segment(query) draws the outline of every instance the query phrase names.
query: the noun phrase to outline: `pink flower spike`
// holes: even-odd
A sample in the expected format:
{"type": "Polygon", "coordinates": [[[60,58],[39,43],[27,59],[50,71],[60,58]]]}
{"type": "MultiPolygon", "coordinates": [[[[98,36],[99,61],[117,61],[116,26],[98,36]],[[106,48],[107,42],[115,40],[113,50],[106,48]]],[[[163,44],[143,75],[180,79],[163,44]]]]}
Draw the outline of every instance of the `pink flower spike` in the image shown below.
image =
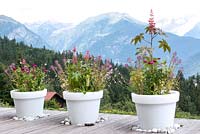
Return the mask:
{"type": "Polygon", "coordinates": [[[145,63],[147,63],[147,60],[142,61],[145,63]]]}
{"type": "Polygon", "coordinates": [[[45,68],[43,68],[43,72],[46,73],[49,71],[45,68]]]}
{"type": "Polygon", "coordinates": [[[55,71],[55,67],[52,65],[51,64],[50,69],[53,71],[55,71]]]}
{"type": "Polygon", "coordinates": [[[36,64],[32,64],[32,67],[35,68],[38,66],[36,64]]]}
{"type": "Polygon", "coordinates": [[[154,64],[154,61],[150,61],[150,62],[147,63],[149,64],[154,64]]]}
{"type": "Polygon", "coordinates": [[[128,64],[123,65],[127,68],[128,68],[128,64]]]}
{"type": "Polygon", "coordinates": [[[132,59],[130,57],[127,59],[128,63],[132,63],[132,59]]]}
{"type": "Polygon", "coordinates": [[[72,63],[75,64],[79,63],[78,62],[77,57],[75,54],[72,59],[72,63]]]}
{"type": "Polygon", "coordinates": [[[149,31],[152,35],[155,31],[155,27],[154,16],[152,8],[150,11],[149,25],[149,31]]]}
{"type": "Polygon", "coordinates": [[[89,51],[86,51],[86,53],[84,57],[84,58],[86,61],[89,60],[90,56],[89,51]]]}
{"type": "Polygon", "coordinates": [[[102,59],[102,57],[100,56],[98,56],[98,61],[101,61],[102,59]]]}
{"type": "Polygon", "coordinates": [[[74,47],[72,51],[75,53],[76,51],[76,47],[74,47]]]}
{"type": "Polygon", "coordinates": [[[21,64],[24,64],[22,65],[26,64],[26,60],[24,59],[22,59],[21,62],[21,64]]]}

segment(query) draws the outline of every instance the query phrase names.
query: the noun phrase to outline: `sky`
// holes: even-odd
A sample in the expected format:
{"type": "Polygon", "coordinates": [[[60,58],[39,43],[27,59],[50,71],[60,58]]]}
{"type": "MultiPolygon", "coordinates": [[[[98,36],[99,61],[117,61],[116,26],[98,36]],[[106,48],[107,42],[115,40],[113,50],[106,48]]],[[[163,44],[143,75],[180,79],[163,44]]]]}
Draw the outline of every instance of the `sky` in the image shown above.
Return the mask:
{"type": "Polygon", "coordinates": [[[150,9],[153,9],[155,16],[155,20],[170,19],[175,19],[180,22],[175,23],[184,23],[179,21],[185,21],[190,22],[188,25],[195,23],[200,20],[200,8],[198,0],[0,0],[1,4],[0,5],[0,15],[5,15],[13,18],[23,23],[27,23],[41,21],[48,21],[46,20],[55,21],[69,23],[74,23],[76,24],[84,20],[89,17],[98,15],[104,13],[111,12],[115,12],[126,13],[134,18],[144,22],[148,20],[150,9]]]}

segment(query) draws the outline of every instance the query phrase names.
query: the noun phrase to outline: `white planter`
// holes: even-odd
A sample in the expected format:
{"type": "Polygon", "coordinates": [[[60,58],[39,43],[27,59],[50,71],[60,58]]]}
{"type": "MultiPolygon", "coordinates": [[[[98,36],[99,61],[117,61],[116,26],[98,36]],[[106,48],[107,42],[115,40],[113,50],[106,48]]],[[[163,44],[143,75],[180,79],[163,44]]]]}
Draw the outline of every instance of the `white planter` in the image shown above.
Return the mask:
{"type": "Polygon", "coordinates": [[[140,95],[133,93],[131,94],[132,98],[132,101],[135,103],[136,107],[137,115],[139,120],[140,126],[142,129],[149,130],[154,128],[159,129],[161,129],[173,127],[174,123],[175,112],[176,106],[176,102],[179,101],[179,95],[180,95],[178,91],[171,91],[170,94],[164,95],[140,95]]]}
{"type": "Polygon", "coordinates": [[[69,118],[72,124],[81,124],[90,123],[94,123],[97,121],[99,113],[100,101],[100,100],[103,96],[103,90],[96,92],[88,92],[85,94],[81,93],[77,93],[65,91],[63,92],[63,96],[66,100],[68,111],[69,118]]]}
{"type": "Polygon", "coordinates": [[[17,117],[23,118],[24,117],[31,117],[42,116],[43,114],[44,98],[45,97],[47,93],[47,89],[45,89],[41,91],[25,92],[17,92],[17,90],[13,90],[10,92],[11,96],[14,100],[15,107],[16,109],[16,113],[17,117]]]}

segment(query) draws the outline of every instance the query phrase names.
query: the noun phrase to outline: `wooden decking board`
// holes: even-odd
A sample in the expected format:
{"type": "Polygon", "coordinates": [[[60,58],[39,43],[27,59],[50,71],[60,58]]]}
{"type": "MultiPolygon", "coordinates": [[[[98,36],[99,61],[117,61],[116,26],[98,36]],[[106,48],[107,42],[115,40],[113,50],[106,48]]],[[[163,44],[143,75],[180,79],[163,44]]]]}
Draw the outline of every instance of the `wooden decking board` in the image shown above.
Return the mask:
{"type": "MultiPolygon", "coordinates": [[[[50,116],[49,117],[45,117],[38,120],[32,121],[30,122],[18,121],[20,124],[21,125],[17,126],[17,131],[20,133],[26,133],[24,132],[28,133],[26,132],[36,131],[37,129],[41,129],[41,125],[42,127],[43,128],[51,126],[54,126],[58,124],[59,124],[59,119],[60,121],[63,116],[63,114],[54,115],[56,114],[50,116]],[[23,122],[23,125],[20,123],[23,122]]],[[[16,131],[12,129],[5,132],[9,132],[10,133],[16,131]]]]}
{"type": "MultiPolygon", "coordinates": [[[[12,120],[12,117],[15,116],[15,109],[13,108],[4,108],[0,107],[0,134],[142,134],[142,133],[133,131],[132,132],[131,127],[138,124],[137,118],[136,116],[128,115],[103,114],[100,114],[100,117],[103,117],[108,119],[106,121],[95,124],[95,126],[87,127],[81,127],[74,125],[67,126],[59,123],[67,117],[67,112],[65,111],[45,111],[45,113],[49,113],[50,115],[49,117],[45,117],[37,120],[27,122],[25,121],[18,121],[12,120]]],[[[180,119],[175,119],[175,123],[176,123],[184,125],[183,127],[177,130],[176,130],[174,134],[200,134],[200,120],[180,119]]]]}

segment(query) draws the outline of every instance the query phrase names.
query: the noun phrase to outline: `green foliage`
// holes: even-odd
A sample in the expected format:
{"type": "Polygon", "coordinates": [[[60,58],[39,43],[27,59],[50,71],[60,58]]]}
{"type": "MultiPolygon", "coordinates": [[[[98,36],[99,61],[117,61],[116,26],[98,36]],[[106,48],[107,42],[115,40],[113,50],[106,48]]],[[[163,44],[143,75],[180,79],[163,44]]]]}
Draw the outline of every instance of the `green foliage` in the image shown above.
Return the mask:
{"type": "Polygon", "coordinates": [[[54,99],[47,101],[45,101],[44,106],[46,109],[59,109],[60,107],[59,103],[54,99]]]}
{"type": "Polygon", "coordinates": [[[141,42],[144,38],[144,33],[140,33],[140,34],[134,37],[131,41],[131,44],[132,42],[135,46],[138,42],[141,43],[141,42]]]}
{"type": "Polygon", "coordinates": [[[34,91],[44,90],[46,86],[45,78],[46,76],[47,71],[44,67],[42,68],[37,67],[36,63],[31,66],[27,63],[25,59],[22,59],[18,65],[15,65],[13,62],[5,71],[5,72],[9,78],[11,82],[14,89],[16,89],[21,92],[34,91]]]}
{"type": "Polygon", "coordinates": [[[85,93],[88,92],[92,92],[102,90],[104,89],[109,78],[111,73],[112,73],[110,61],[106,60],[106,62],[102,64],[102,61],[100,57],[96,58],[92,56],[89,55],[89,51],[87,51],[86,56],[85,54],[84,59],[80,53],[79,57],[78,57],[76,52],[74,48],[74,51],[72,59],[63,60],[64,70],[61,65],[56,60],[55,63],[56,67],[52,66],[51,67],[52,69],[58,77],[60,81],[62,89],[67,90],[71,92],[81,92],[85,93]]]}
{"type": "Polygon", "coordinates": [[[169,45],[166,40],[163,39],[157,42],[159,42],[159,48],[162,48],[165,53],[166,51],[167,50],[170,54],[171,50],[171,49],[169,45]]]}
{"type": "Polygon", "coordinates": [[[4,74],[5,64],[4,66],[1,62],[0,65],[0,101],[1,105],[0,103],[1,107],[3,104],[11,104],[11,105],[13,104],[13,100],[11,99],[10,98],[10,92],[12,89],[10,82],[9,84],[9,79],[7,78],[5,72],[4,74]]]}
{"type": "Polygon", "coordinates": [[[145,38],[144,33],[140,33],[140,34],[135,36],[131,41],[134,45],[138,45],[137,44],[142,42],[143,41],[147,43],[148,44],[144,46],[140,46],[137,50],[136,55],[137,59],[134,66],[131,68],[130,77],[130,90],[139,94],[150,95],[157,95],[169,93],[171,89],[177,88],[178,84],[178,79],[173,77],[173,73],[177,70],[175,70],[178,65],[179,61],[177,58],[176,54],[173,55],[169,64],[169,66],[166,61],[161,61],[160,58],[154,57],[153,54],[154,49],[153,44],[155,37],[159,35],[162,39],[158,41],[159,46],[157,47],[163,49],[164,52],[168,51],[170,54],[171,50],[171,49],[169,45],[166,40],[162,38],[166,34],[160,29],[155,27],[154,19],[153,16],[153,12],[151,11],[149,22],[149,24],[145,29],[145,34],[151,39],[147,40],[145,38]]]}

